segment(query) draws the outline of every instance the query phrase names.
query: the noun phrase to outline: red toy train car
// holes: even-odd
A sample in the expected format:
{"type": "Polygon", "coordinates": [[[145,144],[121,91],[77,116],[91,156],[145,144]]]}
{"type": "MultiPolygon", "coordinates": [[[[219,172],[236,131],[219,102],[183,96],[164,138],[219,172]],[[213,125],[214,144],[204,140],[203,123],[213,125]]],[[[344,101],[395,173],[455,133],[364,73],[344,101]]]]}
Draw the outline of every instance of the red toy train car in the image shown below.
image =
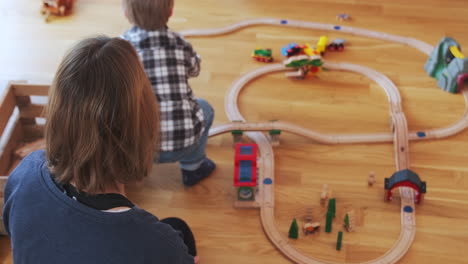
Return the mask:
{"type": "Polygon", "coordinates": [[[238,188],[238,200],[243,201],[251,201],[255,199],[254,197],[257,184],[257,148],[258,148],[256,144],[247,144],[237,143],[235,147],[235,159],[234,182],[234,186],[238,188]]]}

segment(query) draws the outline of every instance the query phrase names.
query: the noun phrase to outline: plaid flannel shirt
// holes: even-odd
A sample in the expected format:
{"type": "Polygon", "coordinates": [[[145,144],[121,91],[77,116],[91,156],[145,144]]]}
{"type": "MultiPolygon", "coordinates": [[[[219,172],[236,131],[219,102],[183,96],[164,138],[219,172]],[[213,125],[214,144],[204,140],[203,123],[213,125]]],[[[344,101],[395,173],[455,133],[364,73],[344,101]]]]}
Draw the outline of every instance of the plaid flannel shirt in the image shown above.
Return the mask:
{"type": "Polygon", "coordinates": [[[122,37],[131,43],[137,51],[142,61],[146,73],[152,85],[153,91],[157,97],[160,105],[161,123],[161,151],[176,151],[192,145],[199,139],[204,131],[204,119],[202,110],[199,106],[188,83],[188,78],[198,76],[200,69],[200,58],[189,43],[180,35],[166,28],[154,31],[147,31],[136,26],[125,32],[122,37]]]}

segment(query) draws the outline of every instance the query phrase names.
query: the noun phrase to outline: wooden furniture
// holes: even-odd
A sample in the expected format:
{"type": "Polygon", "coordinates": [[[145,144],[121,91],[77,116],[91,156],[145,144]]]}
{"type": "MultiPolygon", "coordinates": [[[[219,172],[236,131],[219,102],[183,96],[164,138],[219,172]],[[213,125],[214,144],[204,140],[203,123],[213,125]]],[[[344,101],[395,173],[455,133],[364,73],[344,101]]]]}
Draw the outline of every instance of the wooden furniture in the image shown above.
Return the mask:
{"type": "Polygon", "coordinates": [[[48,90],[48,86],[44,85],[34,85],[23,83],[10,83],[0,99],[0,135],[2,135],[3,144],[0,148],[0,176],[7,176],[14,167],[19,163],[20,159],[15,157],[15,151],[25,143],[32,142],[43,137],[43,125],[38,124],[36,118],[41,118],[44,107],[44,105],[32,103],[31,96],[47,96],[48,90]],[[18,113],[15,113],[15,109],[18,109],[18,113]]]}

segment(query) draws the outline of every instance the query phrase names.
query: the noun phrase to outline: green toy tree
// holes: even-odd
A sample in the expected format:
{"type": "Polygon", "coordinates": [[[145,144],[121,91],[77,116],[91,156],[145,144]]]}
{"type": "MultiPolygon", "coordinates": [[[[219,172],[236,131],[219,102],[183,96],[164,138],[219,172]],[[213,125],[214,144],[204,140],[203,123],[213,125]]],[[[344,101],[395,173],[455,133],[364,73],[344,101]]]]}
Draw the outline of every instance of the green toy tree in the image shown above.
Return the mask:
{"type": "Polygon", "coordinates": [[[298,239],[299,234],[297,233],[299,233],[299,229],[296,219],[294,218],[292,222],[289,230],[289,234],[288,237],[294,239],[298,239]]]}
{"type": "Polygon", "coordinates": [[[337,199],[333,198],[329,200],[328,209],[328,211],[332,213],[332,217],[335,218],[336,210],[336,200],[337,199]]]}
{"type": "Polygon", "coordinates": [[[349,230],[350,225],[349,222],[349,216],[350,215],[346,214],[344,220],[344,227],[345,227],[348,232],[349,230]]]}
{"type": "Polygon", "coordinates": [[[329,211],[328,210],[326,217],[326,223],[325,232],[330,233],[332,229],[332,222],[333,216],[331,212],[329,211]]]}
{"type": "Polygon", "coordinates": [[[339,231],[338,234],[336,248],[336,250],[340,250],[341,248],[342,242],[343,232],[341,231],[339,231]]]}

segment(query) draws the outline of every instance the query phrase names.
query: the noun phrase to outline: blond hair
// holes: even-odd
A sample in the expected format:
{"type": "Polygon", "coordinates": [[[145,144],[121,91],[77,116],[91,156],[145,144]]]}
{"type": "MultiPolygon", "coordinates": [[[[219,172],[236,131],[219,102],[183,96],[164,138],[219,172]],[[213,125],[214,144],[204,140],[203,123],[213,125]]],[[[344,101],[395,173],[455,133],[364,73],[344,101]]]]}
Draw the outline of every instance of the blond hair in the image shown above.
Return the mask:
{"type": "Polygon", "coordinates": [[[174,2],[174,0],[123,0],[123,7],[130,22],[135,25],[146,30],[156,30],[166,26],[170,16],[171,16],[174,2]]]}
{"type": "Polygon", "coordinates": [[[159,148],[159,108],[148,79],[143,69],[138,56],[132,45],[122,39],[102,36],[83,40],[75,45],[62,61],[49,92],[49,100],[46,110],[46,128],[45,132],[47,157],[51,171],[59,182],[74,184],[78,189],[91,193],[103,192],[106,188],[117,187],[117,183],[125,184],[143,179],[151,170],[155,153],[159,148]]]}

